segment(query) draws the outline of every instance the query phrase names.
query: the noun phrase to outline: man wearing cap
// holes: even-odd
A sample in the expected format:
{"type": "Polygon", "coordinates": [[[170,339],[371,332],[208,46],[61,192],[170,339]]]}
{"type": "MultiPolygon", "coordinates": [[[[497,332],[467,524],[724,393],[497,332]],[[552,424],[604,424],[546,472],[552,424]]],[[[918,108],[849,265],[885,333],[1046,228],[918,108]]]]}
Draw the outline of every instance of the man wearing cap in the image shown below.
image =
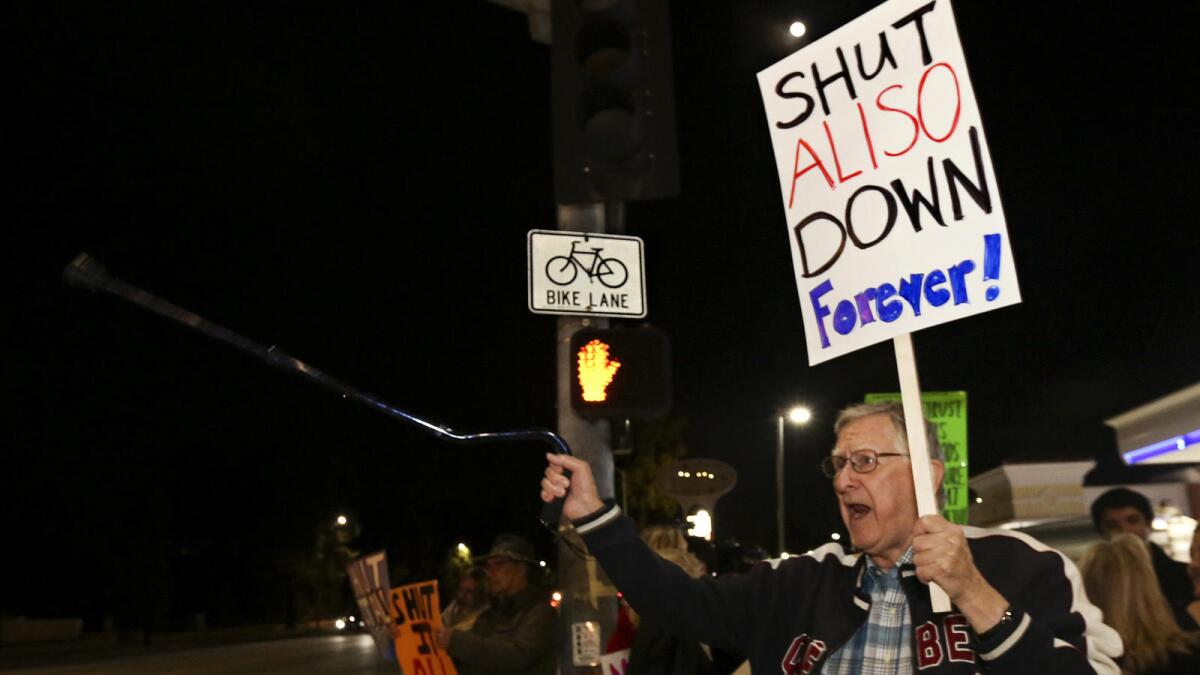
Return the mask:
{"type": "Polygon", "coordinates": [[[438,642],[454,659],[460,675],[551,675],[556,669],[554,642],[556,616],[544,592],[533,583],[533,573],[538,564],[532,544],[520,537],[503,533],[497,537],[490,551],[479,559],[486,573],[488,590],[493,599],[491,607],[480,615],[470,630],[443,628],[435,634],[438,642]]]}

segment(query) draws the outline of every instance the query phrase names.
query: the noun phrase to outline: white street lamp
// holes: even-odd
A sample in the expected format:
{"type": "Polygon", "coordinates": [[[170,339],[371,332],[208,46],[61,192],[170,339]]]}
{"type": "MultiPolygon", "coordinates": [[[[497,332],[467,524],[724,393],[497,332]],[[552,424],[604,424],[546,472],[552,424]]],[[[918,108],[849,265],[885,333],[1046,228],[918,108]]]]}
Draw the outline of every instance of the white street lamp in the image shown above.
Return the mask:
{"type": "Polygon", "coordinates": [[[712,540],[712,522],[711,515],[707,510],[699,509],[695,514],[686,516],[686,520],[692,525],[687,531],[688,536],[701,538],[708,540],[712,540]]]}
{"type": "Polygon", "coordinates": [[[788,418],[792,423],[801,425],[805,424],[811,420],[812,414],[810,410],[802,406],[798,406],[791,408],[788,412],[788,418]]]}
{"type": "Polygon", "coordinates": [[[801,406],[794,406],[784,414],[780,414],[777,418],[776,476],[777,498],[777,537],[778,549],[781,553],[786,550],[785,543],[785,513],[784,482],[784,451],[785,419],[796,425],[804,425],[812,419],[812,413],[808,408],[801,406]]]}

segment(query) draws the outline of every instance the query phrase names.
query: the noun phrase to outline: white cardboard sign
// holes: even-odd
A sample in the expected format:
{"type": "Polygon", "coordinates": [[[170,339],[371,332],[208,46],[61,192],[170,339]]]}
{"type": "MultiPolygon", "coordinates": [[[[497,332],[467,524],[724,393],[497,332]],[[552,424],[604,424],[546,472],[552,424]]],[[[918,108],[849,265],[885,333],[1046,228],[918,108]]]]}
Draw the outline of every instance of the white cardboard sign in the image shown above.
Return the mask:
{"type": "Polygon", "coordinates": [[[757,74],[774,152],[803,317],[810,365],[910,332],[1020,302],[1020,294],[997,183],[949,0],[890,0],[757,74]]]}

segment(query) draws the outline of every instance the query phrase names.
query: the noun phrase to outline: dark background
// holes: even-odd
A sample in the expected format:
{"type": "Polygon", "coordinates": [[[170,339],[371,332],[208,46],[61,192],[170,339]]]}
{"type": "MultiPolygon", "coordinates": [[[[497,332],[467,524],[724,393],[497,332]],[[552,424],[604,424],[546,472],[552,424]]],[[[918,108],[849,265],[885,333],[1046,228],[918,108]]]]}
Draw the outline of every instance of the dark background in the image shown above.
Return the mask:
{"type": "MultiPolygon", "coordinates": [[[[4,378],[9,400],[0,483],[6,550],[0,613],[114,619],[130,626],[207,610],[210,626],[276,618],[285,589],[280,570],[341,512],[361,527],[358,550],[388,549],[397,582],[428,577],[457,540],[483,550],[497,531],[523,532],[549,557],[552,540],[535,525],[541,447],[444,445],[131,306],[62,286],[59,271],[79,251],[89,251],[120,277],[257,340],[279,347],[398,406],[466,431],[554,426],[554,318],[526,310],[525,232],[556,227],[551,166],[549,48],[531,41],[524,16],[484,1],[421,3],[20,3],[10,6],[6,151],[10,264],[4,378]]],[[[1194,3],[956,3],[955,8],[999,183],[1025,302],[914,336],[924,389],[969,391],[971,473],[1013,460],[1116,457],[1113,436],[1101,420],[1197,381],[1195,133],[1194,3]]],[[[885,343],[809,368],[767,130],[755,73],[875,4],[829,0],[820,2],[672,3],[677,119],[683,189],[675,199],[629,205],[626,231],[646,240],[649,321],[672,336],[675,415],[686,419],[689,456],[721,458],[737,468],[740,486],[719,504],[717,536],[773,548],[775,416],[786,405],[803,401],[816,411],[816,423],[788,435],[789,541],[797,550],[821,542],[838,523],[826,482],[813,467],[833,442],[829,428],[837,409],[869,392],[898,390],[891,347],[885,343]],[[809,23],[804,41],[783,39],[793,17],[809,23]]]]}

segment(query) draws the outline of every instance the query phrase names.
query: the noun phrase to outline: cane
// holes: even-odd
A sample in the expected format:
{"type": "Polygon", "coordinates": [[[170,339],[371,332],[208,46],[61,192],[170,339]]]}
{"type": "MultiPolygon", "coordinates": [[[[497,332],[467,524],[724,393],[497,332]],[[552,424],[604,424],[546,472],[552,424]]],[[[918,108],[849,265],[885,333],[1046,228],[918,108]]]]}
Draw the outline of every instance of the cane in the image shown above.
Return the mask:
{"type": "MultiPolygon", "coordinates": [[[[102,291],[196,330],[218,341],[234,347],[286,372],[292,373],[340,394],[342,398],[356,401],[444,440],[462,444],[537,441],[549,444],[554,452],[572,455],[571,449],[562,437],[548,430],[529,430],[462,434],[399,409],[374,396],[357,389],[272,346],[267,347],[132,285],[111,276],[105,266],[86,253],[80,253],[63,269],[63,280],[67,285],[93,292],[102,291]]],[[[556,535],[565,497],[556,499],[544,505],[540,514],[540,521],[556,535]]]]}

